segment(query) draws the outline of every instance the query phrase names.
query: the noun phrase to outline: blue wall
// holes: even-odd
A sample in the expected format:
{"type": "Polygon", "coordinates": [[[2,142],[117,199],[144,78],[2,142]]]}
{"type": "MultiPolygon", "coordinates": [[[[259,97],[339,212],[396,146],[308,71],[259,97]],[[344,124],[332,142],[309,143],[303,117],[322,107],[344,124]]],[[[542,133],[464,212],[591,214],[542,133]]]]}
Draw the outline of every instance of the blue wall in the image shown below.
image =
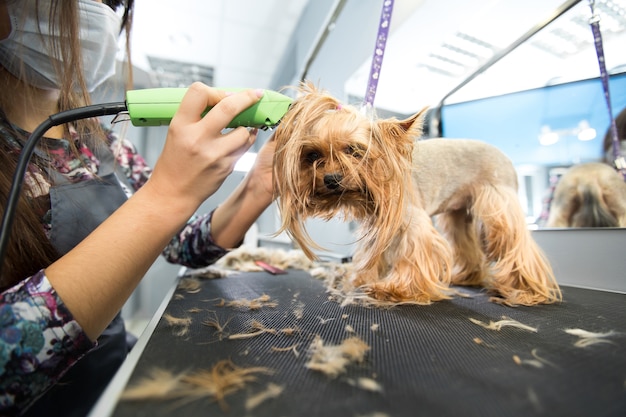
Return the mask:
{"type": "MultiPolygon", "coordinates": [[[[551,86],[472,101],[447,105],[442,108],[443,136],[451,138],[468,138],[479,139],[495,145],[505,152],[516,165],[527,164],[548,166],[563,165],[570,165],[574,163],[599,160],[601,156],[602,142],[609,123],[609,118],[601,82],[598,78],[551,86]],[[595,139],[583,142],[572,136],[562,137],[557,143],[547,146],[540,145],[538,139],[542,126],[547,125],[553,130],[570,129],[576,127],[581,120],[587,120],[592,128],[596,128],[597,134],[595,139]]],[[[611,76],[610,91],[614,118],[626,105],[626,73],[611,76]]]]}

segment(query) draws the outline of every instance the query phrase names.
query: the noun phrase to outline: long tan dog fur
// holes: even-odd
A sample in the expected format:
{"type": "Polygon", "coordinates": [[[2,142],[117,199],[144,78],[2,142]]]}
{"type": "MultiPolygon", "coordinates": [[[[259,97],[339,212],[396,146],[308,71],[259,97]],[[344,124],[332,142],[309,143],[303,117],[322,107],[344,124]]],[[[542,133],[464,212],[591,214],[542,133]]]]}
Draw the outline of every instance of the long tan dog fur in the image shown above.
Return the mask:
{"type": "Polygon", "coordinates": [[[548,220],[547,227],[626,227],[626,183],[619,173],[609,165],[598,162],[575,165],[566,171],[560,179],[556,186],[548,220]]]}
{"type": "Polygon", "coordinates": [[[282,222],[281,231],[286,231],[309,257],[314,258],[314,249],[320,249],[305,230],[305,220],[310,217],[329,219],[337,217],[357,221],[361,224],[358,244],[353,258],[354,275],[348,278],[353,287],[363,290],[376,299],[396,302],[410,301],[425,304],[450,297],[450,284],[483,286],[492,292],[498,301],[511,305],[530,305],[560,301],[561,294],[549,264],[527,229],[524,214],[518,201],[516,172],[509,159],[494,147],[478,141],[441,139],[417,140],[421,132],[424,110],[405,120],[377,119],[352,106],[345,105],[310,83],[303,83],[297,88],[299,95],[275,132],[277,147],[274,168],[274,176],[282,222]],[[436,215],[436,227],[431,219],[436,215]]]}

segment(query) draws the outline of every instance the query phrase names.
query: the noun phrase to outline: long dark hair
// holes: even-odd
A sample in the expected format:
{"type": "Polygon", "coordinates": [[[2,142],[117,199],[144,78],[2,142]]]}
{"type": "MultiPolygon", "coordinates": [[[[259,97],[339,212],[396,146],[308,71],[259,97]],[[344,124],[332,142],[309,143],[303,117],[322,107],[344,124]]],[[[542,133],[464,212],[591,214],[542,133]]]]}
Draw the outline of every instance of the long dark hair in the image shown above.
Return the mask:
{"type": "MultiPolygon", "coordinates": [[[[41,214],[47,209],[41,206],[40,199],[28,198],[35,194],[28,191],[38,184],[25,183],[18,205],[6,253],[0,279],[0,290],[4,290],[54,262],[59,256],[48,239],[44,231],[41,214]]],[[[50,0],[50,8],[48,18],[51,30],[59,34],[59,39],[50,52],[61,58],[62,64],[56,70],[61,81],[58,103],[58,112],[90,104],[91,100],[83,75],[78,21],[79,17],[78,1],[58,0],[50,0]]],[[[3,214],[19,154],[9,142],[0,137],[0,214],[3,214]]],[[[120,33],[126,32],[128,67],[126,86],[131,86],[132,76],[130,60],[130,30],[132,23],[134,0],[104,0],[103,3],[116,10],[124,8],[120,33]]],[[[105,137],[96,119],[84,119],[71,124],[79,136],[102,141],[105,137]]],[[[12,98],[7,92],[6,83],[24,82],[22,77],[15,78],[0,66],[0,114],[12,104],[12,98]]],[[[17,129],[13,128],[6,117],[0,117],[0,123],[4,131],[8,132],[18,140],[25,140],[17,129]]],[[[26,103],[35,103],[35,94],[33,89],[25,88],[26,103]]],[[[70,137],[69,126],[64,126],[66,137],[70,137]]],[[[40,1],[36,0],[36,11],[39,16],[40,1]]],[[[4,5],[8,2],[0,0],[0,5],[4,5]]],[[[78,153],[77,149],[73,148],[74,152],[78,153]]]]}

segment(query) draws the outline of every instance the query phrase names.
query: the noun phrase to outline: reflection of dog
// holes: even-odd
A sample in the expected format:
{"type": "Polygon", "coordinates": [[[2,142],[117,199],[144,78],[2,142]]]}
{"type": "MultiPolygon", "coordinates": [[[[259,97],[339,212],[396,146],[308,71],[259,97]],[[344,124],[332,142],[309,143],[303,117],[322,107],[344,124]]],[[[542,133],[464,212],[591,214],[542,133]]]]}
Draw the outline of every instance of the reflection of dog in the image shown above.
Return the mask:
{"type": "Polygon", "coordinates": [[[420,132],[424,110],[402,122],[395,119],[375,120],[349,106],[342,106],[336,99],[308,84],[302,84],[298,96],[274,133],[277,144],[274,175],[282,219],[282,229],[290,234],[308,256],[313,257],[312,248],[319,248],[305,231],[304,220],[310,216],[328,220],[338,215],[361,222],[360,236],[354,258],[354,273],[350,282],[378,299],[424,303],[449,298],[448,284],[481,285],[493,291],[503,303],[529,305],[559,301],[561,294],[549,265],[528,231],[516,191],[517,177],[511,162],[497,149],[478,141],[437,139],[414,141],[420,132]],[[437,215],[438,233],[431,220],[433,215],[437,215]]]}
{"type": "Polygon", "coordinates": [[[547,225],[549,227],[626,227],[626,184],[618,172],[609,165],[602,163],[586,163],[572,166],[560,179],[555,189],[547,225]]]}

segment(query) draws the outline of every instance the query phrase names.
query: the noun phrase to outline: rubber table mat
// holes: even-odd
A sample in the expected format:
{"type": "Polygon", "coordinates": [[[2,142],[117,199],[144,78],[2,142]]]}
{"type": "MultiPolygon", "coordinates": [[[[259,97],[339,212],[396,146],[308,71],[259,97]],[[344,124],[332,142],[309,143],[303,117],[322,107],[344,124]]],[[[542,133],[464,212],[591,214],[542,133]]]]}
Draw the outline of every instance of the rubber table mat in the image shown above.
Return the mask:
{"type": "Polygon", "coordinates": [[[163,315],[192,318],[186,335],[162,317],[126,385],[132,386],[155,366],[175,372],[209,369],[220,360],[229,359],[239,367],[263,366],[273,370],[272,374],[259,374],[258,379],[224,398],[225,407],[208,398],[185,401],[165,400],[119,401],[114,410],[114,416],[414,416],[626,416],[626,295],[563,286],[564,302],[557,305],[513,308],[492,303],[480,290],[462,288],[468,297],[458,297],[426,306],[404,305],[385,309],[351,305],[343,306],[329,299],[324,283],[309,276],[306,272],[290,270],[288,274],[274,276],[264,272],[245,273],[221,279],[203,280],[198,291],[177,289],[163,315]],[[371,347],[362,363],[350,363],[336,379],[305,367],[310,358],[308,348],[317,336],[327,343],[338,344],[355,334],[371,347]],[[266,388],[270,382],[283,387],[283,392],[251,409],[244,408],[246,400],[266,388]],[[231,340],[227,336],[250,332],[250,320],[256,320],[269,329],[298,329],[297,333],[267,332],[252,338],[231,340]],[[601,343],[577,346],[581,339],[565,329],[582,329],[592,332],[614,332],[601,343]],[[275,305],[251,309],[228,306],[228,301],[257,298],[267,295],[275,305]],[[535,328],[536,332],[514,327],[491,330],[477,324],[501,321],[505,317],[535,328]],[[375,381],[381,389],[373,391],[353,384],[359,377],[375,381]],[[222,331],[202,323],[208,320],[218,321],[224,327],[222,331]]]}

